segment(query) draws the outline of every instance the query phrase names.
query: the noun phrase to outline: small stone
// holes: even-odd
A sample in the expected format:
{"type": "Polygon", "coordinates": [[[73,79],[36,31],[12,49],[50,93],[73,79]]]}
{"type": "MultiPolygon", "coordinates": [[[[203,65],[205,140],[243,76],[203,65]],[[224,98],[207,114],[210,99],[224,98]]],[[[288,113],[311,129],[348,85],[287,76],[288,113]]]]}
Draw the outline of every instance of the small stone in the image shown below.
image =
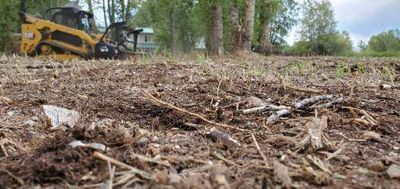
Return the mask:
{"type": "Polygon", "coordinates": [[[381,162],[383,161],[376,161],[374,162],[373,162],[368,165],[368,169],[376,172],[380,172],[384,171],[385,167],[383,163],[381,162]]]}
{"type": "Polygon", "coordinates": [[[15,115],[16,112],[14,111],[10,111],[6,113],[8,114],[7,115],[10,117],[13,117],[11,116],[15,115]]]}
{"type": "Polygon", "coordinates": [[[379,87],[381,87],[381,89],[385,90],[392,89],[392,86],[387,84],[383,84],[379,87]]]}
{"type": "Polygon", "coordinates": [[[60,126],[68,126],[72,129],[78,121],[80,117],[79,113],[76,111],[54,106],[48,105],[43,105],[42,107],[45,114],[49,121],[50,121],[52,129],[55,129],[60,126]]]}
{"type": "Polygon", "coordinates": [[[394,165],[392,165],[388,168],[387,173],[391,179],[400,179],[400,165],[392,164],[394,165]]]}
{"type": "Polygon", "coordinates": [[[179,175],[174,173],[170,173],[168,176],[169,184],[179,184],[183,182],[183,178],[179,175]]]}

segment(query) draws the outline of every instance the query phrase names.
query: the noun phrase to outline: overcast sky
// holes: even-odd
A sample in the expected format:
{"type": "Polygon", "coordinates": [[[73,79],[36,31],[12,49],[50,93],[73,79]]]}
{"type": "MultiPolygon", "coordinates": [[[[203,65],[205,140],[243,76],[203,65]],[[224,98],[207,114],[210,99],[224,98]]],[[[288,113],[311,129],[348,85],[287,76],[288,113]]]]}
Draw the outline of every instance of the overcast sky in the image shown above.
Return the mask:
{"type": "MultiPolygon", "coordinates": [[[[373,35],[377,34],[384,31],[397,28],[400,29],[400,0],[331,0],[333,6],[335,11],[335,17],[338,24],[338,28],[340,31],[344,30],[349,32],[355,46],[360,40],[367,41],[373,35]]],[[[300,29],[294,28],[287,39],[289,44],[293,44],[294,41],[298,38],[297,31],[300,29]]]]}

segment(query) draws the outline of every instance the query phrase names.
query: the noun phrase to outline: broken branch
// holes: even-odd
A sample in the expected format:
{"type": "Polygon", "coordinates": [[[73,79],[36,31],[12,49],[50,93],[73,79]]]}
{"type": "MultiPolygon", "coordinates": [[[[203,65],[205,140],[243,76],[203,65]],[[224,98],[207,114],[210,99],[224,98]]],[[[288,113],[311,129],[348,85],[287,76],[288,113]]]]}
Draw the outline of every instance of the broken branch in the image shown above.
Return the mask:
{"type": "Polygon", "coordinates": [[[252,114],[259,113],[267,111],[277,111],[285,109],[290,109],[290,107],[282,106],[278,106],[270,104],[267,105],[253,108],[247,109],[239,110],[235,113],[246,114],[252,114]]]}
{"type": "Polygon", "coordinates": [[[253,141],[257,149],[263,160],[265,164],[265,166],[269,167],[268,166],[268,162],[267,164],[268,160],[267,157],[265,155],[262,151],[257,141],[255,136],[253,135],[255,134],[251,134],[253,141]]]}
{"type": "Polygon", "coordinates": [[[265,122],[269,125],[273,124],[278,121],[281,117],[286,116],[290,114],[290,110],[286,109],[281,109],[283,110],[280,110],[274,113],[269,117],[267,118],[267,122],[265,122]]]}
{"type": "Polygon", "coordinates": [[[155,104],[162,105],[167,107],[189,115],[197,118],[209,124],[224,128],[236,130],[244,132],[246,132],[249,130],[242,129],[228,125],[215,122],[207,119],[203,116],[186,110],[175,106],[166,102],[164,102],[156,98],[152,95],[146,91],[143,91],[144,95],[148,97],[150,101],[151,101],[155,104]]]}
{"type": "Polygon", "coordinates": [[[300,109],[305,109],[310,105],[323,100],[330,100],[334,98],[334,96],[332,95],[325,95],[321,96],[313,96],[309,98],[304,99],[299,102],[298,101],[295,105],[295,108],[300,109]]]}

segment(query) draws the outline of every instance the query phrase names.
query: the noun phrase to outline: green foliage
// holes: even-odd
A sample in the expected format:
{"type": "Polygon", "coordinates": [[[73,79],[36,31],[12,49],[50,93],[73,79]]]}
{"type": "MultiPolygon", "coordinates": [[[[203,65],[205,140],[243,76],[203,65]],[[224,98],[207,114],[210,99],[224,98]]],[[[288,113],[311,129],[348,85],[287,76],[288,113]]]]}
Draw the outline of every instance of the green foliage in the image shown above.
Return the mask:
{"type": "MultiPolygon", "coordinates": [[[[19,33],[20,27],[21,22],[19,17],[20,5],[20,0],[1,0],[0,3],[0,19],[0,51],[10,52],[11,51],[15,51],[17,44],[17,39],[16,34],[19,33]]],[[[43,17],[46,10],[53,6],[58,6],[64,4],[68,0],[43,0],[39,1],[27,0],[26,3],[27,13],[40,17],[43,17]]]]}
{"type": "MultiPolygon", "coordinates": [[[[278,2],[278,6],[276,7],[275,14],[270,24],[271,31],[270,40],[274,46],[279,46],[279,47],[283,46],[286,42],[284,38],[289,32],[291,28],[297,24],[298,22],[297,16],[298,16],[299,7],[298,3],[294,0],[281,0],[279,1],[278,2]]],[[[261,10],[264,11],[266,10],[261,10]]]]}
{"type": "Polygon", "coordinates": [[[16,41],[13,38],[12,34],[17,32],[19,24],[18,22],[19,18],[18,13],[18,1],[12,0],[2,0],[0,3],[0,12],[3,14],[0,14],[0,51],[8,51],[14,48],[15,44],[9,42],[16,41]]]}
{"type": "Polygon", "coordinates": [[[197,33],[192,18],[195,1],[193,0],[171,0],[167,1],[149,0],[142,4],[137,16],[136,15],[134,23],[138,26],[151,27],[155,30],[155,39],[159,44],[162,51],[174,49],[185,52],[190,51],[194,46],[197,37],[197,33]]]}
{"type": "Polygon", "coordinates": [[[296,43],[294,48],[294,52],[298,54],[306,54],[329,55],[338,55],[352,50],[352,43],[348,33],[344,32],[341,33],[336,30],[337,25],[334,19],[334,15],[332,6],[330,2],[326,0],[319,1],[313,0],[306,0],[303,8],[303,12],[304,16],[301,21],[302,25],[301,32],[301,40],[296,43]]]}
{"type": "Polygon", "coordinates": [[[394,67],[389,65],[385,65],[383,66],[382,67],[382,68],[378,70],[380,76],[383,80],[393,82],[396,76],[396,72],[394,68],[392,68],[394,67]]]}
{"type": "Polygon", "coordinates": [[[368,50],[374,51],[377,52],[393,52],[400,51],[400,30],[396,29],[398,30],[392,30],[384,32],[381,33],[375,36],[372,36],[368,44],[368,50]]]}
{"type": "Polygon", "coordinates": [[[349,69],[347,65],[343,63],[340,63],[335,72],[336,76],[340,78],[343,78],[349,73],[349,69]]]}

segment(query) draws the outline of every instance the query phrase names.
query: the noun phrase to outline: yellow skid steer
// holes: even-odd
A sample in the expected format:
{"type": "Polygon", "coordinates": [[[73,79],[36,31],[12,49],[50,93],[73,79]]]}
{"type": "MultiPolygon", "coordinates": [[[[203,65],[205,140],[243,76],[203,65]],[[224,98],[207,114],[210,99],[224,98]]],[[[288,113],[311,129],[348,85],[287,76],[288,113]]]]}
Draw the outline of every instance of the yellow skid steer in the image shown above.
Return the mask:
{"type": "Polygon", "coordinates": [[[46,12],[47,17],[43,18],[37,18],[26,13],[25,5],[25,1],[21,0],[21,5],[20,16],[22,21],[21,32],[21,52],[30,56],[37,56],[54,59],[60,61],[68,60],[77,58],[86,59],[115,59],[123,57],[128,54],[135,54],[137,46],[137,39],[142,30],[133,28],[127,27],[125,22],[120,22],[114,23],[107,27],[103,34],[95,34],[94,16],[73,6],[57,7],[50,8],[46,12]]]}

